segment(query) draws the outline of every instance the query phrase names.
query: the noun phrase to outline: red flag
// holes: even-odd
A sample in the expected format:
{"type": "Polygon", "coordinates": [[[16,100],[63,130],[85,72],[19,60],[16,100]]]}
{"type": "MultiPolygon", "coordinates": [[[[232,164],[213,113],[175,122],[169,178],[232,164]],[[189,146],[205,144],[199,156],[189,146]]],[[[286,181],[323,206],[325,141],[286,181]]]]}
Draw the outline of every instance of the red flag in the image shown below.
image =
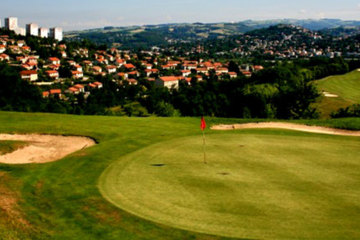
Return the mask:
{"type": "Polygon", "coordinates": [[[203,132],[206,127],[206,123],[204,117],[201,118],[201,123],[200,127],[203,132]]]}

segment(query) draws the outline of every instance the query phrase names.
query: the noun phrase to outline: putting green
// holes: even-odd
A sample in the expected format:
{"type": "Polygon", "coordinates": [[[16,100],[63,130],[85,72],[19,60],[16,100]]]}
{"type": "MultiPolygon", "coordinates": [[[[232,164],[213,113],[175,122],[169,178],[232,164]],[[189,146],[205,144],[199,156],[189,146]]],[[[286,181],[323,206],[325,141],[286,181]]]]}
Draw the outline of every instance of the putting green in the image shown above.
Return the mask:
{"type": "Polygon", "coordinates": [[[99,183],[102,194],[111,202],[122,209],[149,220],[178,228],[218,235],[241,238],[290,239],[351,239],[360,238],[360,138],[312,134],[282,130],[262,130],[237,131],[226,133],[212,134],[207,137],[207,156],[208,164],[203,163],[201,136],[183,138],[156,144],[123,157],[104,172],[99,183]]]}

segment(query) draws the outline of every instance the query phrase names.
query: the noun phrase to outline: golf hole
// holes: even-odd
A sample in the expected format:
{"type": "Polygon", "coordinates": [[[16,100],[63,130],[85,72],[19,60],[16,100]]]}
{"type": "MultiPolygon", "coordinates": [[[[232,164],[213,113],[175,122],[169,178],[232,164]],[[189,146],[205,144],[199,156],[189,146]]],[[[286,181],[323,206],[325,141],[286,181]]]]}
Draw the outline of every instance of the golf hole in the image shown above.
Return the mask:
{"type": "Polygon", "coordinates": [[[227,172],[221,172],[217,174],[221,175],[226,176],[231,174],[227,172]]]}
{"type": "Polygon", "coordinates": [[[164,164],[152,164],[149,166],[158,167],[162,167],[166,165],[164,164]]]}

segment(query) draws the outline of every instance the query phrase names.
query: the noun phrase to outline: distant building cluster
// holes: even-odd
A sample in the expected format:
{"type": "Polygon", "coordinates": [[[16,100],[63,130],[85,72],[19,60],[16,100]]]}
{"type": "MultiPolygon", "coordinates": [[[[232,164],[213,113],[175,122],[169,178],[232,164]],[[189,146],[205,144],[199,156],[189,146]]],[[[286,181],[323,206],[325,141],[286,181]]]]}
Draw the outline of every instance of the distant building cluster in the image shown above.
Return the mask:
{"type": "MultiPolygon", "coordinates": [[[[9,18],[5,18],[4,24],[4,28],[15,32],[16,34],[26,36],[24,35],[36,36],[44,38],[52,38],[62,42],[63,38],[63,32],[62,28],[56,27],[52,28],[48,28],[40,27],[36,23],[32,23],[26,24],[26,28],[19,27],[18,24],[18,18],[16,17],[7,17],[9,18]]],[[[1,22],[0,20],[0,27],[2,27],[1,22]]]]}

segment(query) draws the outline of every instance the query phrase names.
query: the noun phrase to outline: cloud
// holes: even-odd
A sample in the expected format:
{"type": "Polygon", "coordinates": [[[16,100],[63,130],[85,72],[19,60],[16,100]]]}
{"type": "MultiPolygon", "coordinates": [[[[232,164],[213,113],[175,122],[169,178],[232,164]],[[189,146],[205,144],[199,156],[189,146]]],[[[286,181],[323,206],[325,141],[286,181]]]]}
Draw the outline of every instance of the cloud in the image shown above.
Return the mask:
{"type": "Polygon", "coordinates": [[[306,14],[307,12],[307,10],[306,9],[302,9],[298,12],[301,14],[306,14]]]}
{"type": "Polygon", "coordinates": [[[317,18],[323,19],[324,17],[325,19],[326,14],[324,12],[321,12],[317,13],[317,18]]]}

